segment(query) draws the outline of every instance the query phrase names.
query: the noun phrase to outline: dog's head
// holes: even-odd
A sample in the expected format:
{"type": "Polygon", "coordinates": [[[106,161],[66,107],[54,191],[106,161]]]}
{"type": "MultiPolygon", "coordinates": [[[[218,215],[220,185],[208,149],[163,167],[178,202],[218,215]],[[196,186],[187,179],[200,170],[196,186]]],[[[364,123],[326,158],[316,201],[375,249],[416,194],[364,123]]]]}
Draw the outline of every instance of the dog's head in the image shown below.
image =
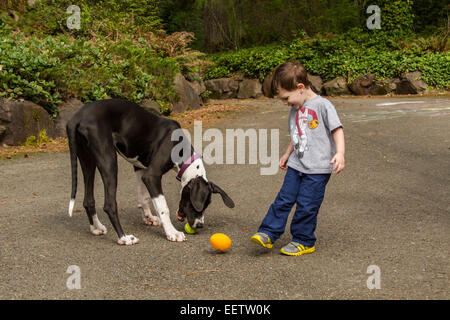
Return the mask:
{"type": "Polygon", "coordinates": [[[190,180],[183,188],[181,194],[181,198],[177,215],[178,221],[184,221],[186,218],[189,225],[193,228],[202,228],[204,223],[204,217],[203,213],[211,202],[211,196],[214,192],[220,194],[225,205],[232,209],[235,205],[232,199],[219,187],[212,182],[208,182],[203,177],[199,176],[190,180]]]}

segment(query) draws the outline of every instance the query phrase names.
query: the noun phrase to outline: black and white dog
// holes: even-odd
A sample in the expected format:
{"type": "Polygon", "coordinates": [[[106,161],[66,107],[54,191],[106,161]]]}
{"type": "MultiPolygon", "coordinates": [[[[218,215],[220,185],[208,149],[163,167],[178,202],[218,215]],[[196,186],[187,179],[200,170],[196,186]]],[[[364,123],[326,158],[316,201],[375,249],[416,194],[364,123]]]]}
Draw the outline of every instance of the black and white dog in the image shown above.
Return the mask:
{"type": "Polygon", "coordinates": [[[124,233],[119,221],[116,199],[118,164],[117,166],[117,152],[133,165],[137,179],[138,205],[143,211],[144,223],[151,225],[162,225],[169,241],[186,241],[185,234],[175,229],[170,220],[168,207],[162,189],[161,181],[163,175],[171,169],[178,172],[177,178],[181,183],[181,195],[177,217],[180,221],[186,219],[192,228],[202,228],[204,223],[203,213],[211,201],[211,193],[219,193],[227,207],[234,208],[234,202],[222,189],[206,179],[206,172],[201,158],[189,143],[189,152],[183,152],[182,148],[177,161],[172,159],[173,148],[180,143],[187,143],[183,135],[176,141],[172,141],[172,132],[181,128],[178,122],[158,116],[130,101],[119,99],[107,99],[86,104],[73,115],[66,127],[69,143],[72,174],[72,191],[68,214],[72,216],[77,187],[77,158],[80,162],[85,182],[85,192],[83,205],[87,213],[93,235],[104,235],[107,230],[97,217],[93,192],[95,171],[97,167],[103,180],[105,195],[104,210],[108,215],[113,226],[118,235],[118,243],[122,245],[131,245],[139,242],[138,238],[124,233]],[[152,215],[150,207],[151,201],[158,215],[152,215]]]}

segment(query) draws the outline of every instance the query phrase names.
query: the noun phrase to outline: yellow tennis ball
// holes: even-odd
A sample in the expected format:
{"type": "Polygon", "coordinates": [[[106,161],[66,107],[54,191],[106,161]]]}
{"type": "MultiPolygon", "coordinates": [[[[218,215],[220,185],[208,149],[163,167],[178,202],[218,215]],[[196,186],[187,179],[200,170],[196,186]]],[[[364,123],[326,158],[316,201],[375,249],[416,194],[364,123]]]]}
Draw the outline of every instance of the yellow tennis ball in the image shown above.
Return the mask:
{"type": "Polygon", "coordinates": [[[186,233],[191,234],[192,234],[196,233],[196,229],[190,227],[189,223],[186,223],[184,228],[186,232],[186,233]]]}
{"type": "Polygon", "coordinates": [[[218,250],[223,252],[229,249],[231,245],[231,239],[226,235],[222,233],[214,233],[210,238],[210,243],[212,246],[214,248],[218,250]]]}

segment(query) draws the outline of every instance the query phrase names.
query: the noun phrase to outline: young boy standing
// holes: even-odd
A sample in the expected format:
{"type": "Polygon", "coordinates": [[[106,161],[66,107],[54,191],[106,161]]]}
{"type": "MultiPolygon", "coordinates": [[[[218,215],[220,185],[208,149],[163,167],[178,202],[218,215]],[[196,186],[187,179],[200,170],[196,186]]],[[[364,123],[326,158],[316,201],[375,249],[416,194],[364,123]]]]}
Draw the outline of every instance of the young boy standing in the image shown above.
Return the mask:
{"type": "Polygon", "coordinates": [[[296,207],[291,224],[292,241],[281,249],[281,253],[295,256],[314,252],[316,238],[314,234],[317,223],[317,215],[324,197],[326,185],[333,171],[337,174],[345,168],[345,145],[343,128],[333,104],[328,100],[316,94],[311,89],[306,70],[299,62],[287,62],[274,69],[271,87],[274,94],[292,108],[289,117],[289,129],[291,140],[286,152],[281,158],[279,164],[280,168],[286,171],[284,182],[275,200],[270,207],[256,234],[251,237],[252,241],[266,248],[272,248],[273,244],[284,232],[289,214],[295,203],[296,207]]]}

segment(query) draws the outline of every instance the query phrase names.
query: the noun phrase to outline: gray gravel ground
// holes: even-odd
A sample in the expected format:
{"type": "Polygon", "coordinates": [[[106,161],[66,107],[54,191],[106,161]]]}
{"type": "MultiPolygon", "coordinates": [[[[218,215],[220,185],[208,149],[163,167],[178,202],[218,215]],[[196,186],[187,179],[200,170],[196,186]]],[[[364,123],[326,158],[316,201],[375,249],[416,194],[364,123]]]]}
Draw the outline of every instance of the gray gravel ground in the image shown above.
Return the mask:
{"type": "MultiPolygon", "coordinates": [[[[68,153],[40,154],[24,158],[0,161],[0,299],[450,299],[449,265],[450,225],[449,205],[450,181],[450,98],[332,98],[344,125],[346,144],[346,169],[340,174],[331,178],[318,219],[316,253],[299,257],[287,257],[279,253],[280,248],[290,241],[289,226],[272,250],[264,250],[248,240],[255,232],[280,188],[284,175],[280,169],[276,175],[260,175],[261,165],[207,165],[207,177],[226,190],[237,205],[233,210],[224,207],[219,195],[215,195],[206,215],[206,227],[183,243],[167,242],[161,227],[143,226],[137,206],[134,172],[129,164],[120,158],[118,198],[121,222],[125,232],[137,236],[141,243],[129,247],[116,245],[116,235],[103,209],[103,187],[98,175],[96,182],[97,212],[109,232],[100,238],[90,234],[87,217],[83,208],[83,180],[79,169],[79,184],[74,216],[70,219],[67,212],[70,195],[70,166],[68,153]],[[209,237],[216,232],[226,233],[232,240],[232,247],[227,253],[217,253],[209,244],[209,237]],[[81,290],[69,290],[66,285],[69,265],[78,265],[81,273],[81,290]],[[370,264],[379,266],[381,274],[381,289],[368,290],[366,283],[370,264]],[[382,102],[413,102],[386,106],[375,106],[382,102]]],[[[220,101],[249,105],[249,110],[216,126],[224,133],[226,128],[280,128],[280,155],[285,149],[289,139],[285,130],[289,108],[274,100],[220,101]]],[[[179,199],[179,184],[173,171],[163,178],[163,186],[175,227],[181,230],[183,226],[174,216],[179,199]]]]}

